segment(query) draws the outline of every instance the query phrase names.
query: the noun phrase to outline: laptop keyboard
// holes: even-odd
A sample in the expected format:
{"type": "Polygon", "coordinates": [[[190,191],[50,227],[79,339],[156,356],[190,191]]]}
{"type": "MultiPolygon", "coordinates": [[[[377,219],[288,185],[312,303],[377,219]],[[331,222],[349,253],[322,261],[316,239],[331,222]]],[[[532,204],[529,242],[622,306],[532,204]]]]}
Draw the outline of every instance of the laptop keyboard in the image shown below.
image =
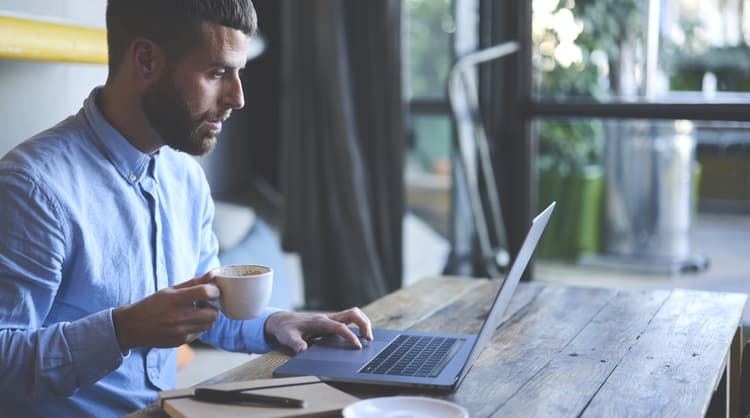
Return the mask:
{"type": "Polygon", "coordinates": [[[424,336],[400,335],[361,369],[358,373],[426,377],[436,377],[458,350],[463,340],[455,338],[424,336]]]}

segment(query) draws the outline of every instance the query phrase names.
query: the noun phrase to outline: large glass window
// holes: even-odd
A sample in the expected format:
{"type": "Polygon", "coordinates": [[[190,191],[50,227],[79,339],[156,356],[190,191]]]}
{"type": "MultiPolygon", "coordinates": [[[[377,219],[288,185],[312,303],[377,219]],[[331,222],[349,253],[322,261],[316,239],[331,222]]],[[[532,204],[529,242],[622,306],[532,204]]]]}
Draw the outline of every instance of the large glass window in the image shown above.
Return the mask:
{"type": "MultiPolygon", "coordinates": [[[[623,266],[627,276],[640,264],[641,272],[673,274],[690,268],[713,274],[725,267],[715,265],[734,253],[724,245],[735,242],[738,231],[750,231],[750,123],[750,116],[734,104],[750,103],[750,0],[531,0],[531,60],[521,64],[521,72],[531,68],[531,102],[507,104],[521,107],[532,122],[532,141],[535,151],[530,170],[533,174],[533,210],[554,198],[561,204],[539,250],[542,261],[536,277],[603,277],[623,266]],[[649,266],[635,249],[660,257],[649,266]],[[713,267],[703,271],[706,259],[713,267]],[[670,244],[681,250],[669,253],[670,244]],[[680,215],[690,222],[677,223],[680,215]]],[[[407,201],[411,210],[445,237],[450,209],[451,147],[454,133],[446,96],[446,81],[455,50],[469,51],[477,48],[458,48],[464,30],[482,31],[484,37],[494,30],[488,15],[510,28],[516,27],[513,17],[485,13],[473,24],[456,13],[468,9],[460,0],[405,0],[404,42],[406,82],[411,114],[411,139],[406,171],[407,201]]],[[[503,7],[481,1],[485,11],[503,7]]]]}
{"type": "Polygon", "coordinates": [[[534,93],[542,98],[582,97],[599,101],[622,100],[669,100],[680,99],[685,101],[730,99],[738,93],[750,91],[750,13],[747,0],[578,0],[534,0],[532,25],[534,80],[534,93]]]}
{"type": "Polygon", "coordinates": [[[558,201],[558,207],[537,249],[536,279],[575,284],[621,287],[625,286],[690,287],[715,290],[749,292],[747,282],[742,276],[750,267],[745,250],[750,227],[750,124],[741,122],[640,119],[545,119],[534,122],[535,140],[539,146],[534,162],[537,210],[552,199],[558,201]],[[597,143],[597,158],[581,166],[562,164],[568,160],[543,147],[544,136],[558,129],[574,132],[601,131],[601,143],[597,143]]]}
{"type": "Polygon", "coordinates": [[[696,270],[698,275],[682,275],[685,285],[704,276],[726,275],[732,269],[750,269],[747,260],[735,250],[739,234],[750,232],[750,126],[747,114],[722,114],[727,104],[750,103],[750,0],[533,0],[532,5],[532,90],[537,109],[544,108],[533,120],[533,140],[537,151],[533,162],[536,208],[553,199],[561,203],[539,249],[542,260],[536,277],[607,284],[607,277],[632,277],[635,285],[640,277],[653,283],[655,274],[672,275],[696,270]],[[644,109],[652,109],[659,114],[649,116],[644,109]],[[679,113],[695,115],[687,120],[679,113]]]}

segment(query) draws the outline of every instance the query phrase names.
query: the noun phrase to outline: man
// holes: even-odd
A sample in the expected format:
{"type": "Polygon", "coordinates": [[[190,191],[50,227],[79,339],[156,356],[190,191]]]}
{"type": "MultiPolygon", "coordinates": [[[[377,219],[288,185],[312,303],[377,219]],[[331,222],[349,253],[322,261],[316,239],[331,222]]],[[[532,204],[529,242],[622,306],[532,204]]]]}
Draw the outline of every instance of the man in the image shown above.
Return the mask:
{"type": "Polygon", "coordinates": [[[356,308],[329,315],[314,315],[268,310],[258,320],[230,321],[205,302],[220,296],[209,271],[217,266],[217,241],[212,231],[213,206],[204,173],[188,154],[200,155],[212,150],[225,118],[244,105],[239,73],[245,63],[249,37],[256,28],[255,13],[249,0],[110,0],[107,11],[109,75],[104,87],[94,89],[77,114],[19,145],[0,161],[0,393],[1,414],[12,416],[120,416],[154,402],[157,392],[174,386],[175,347],[196,338],[234,351],[265,352],[280,342],[298,352],[306,348],[306,337],[335,332],[347,337],[355,348],[362,345],[345,324],[355,323],[364,337],[371,338],[370,321],[356,308]]]}

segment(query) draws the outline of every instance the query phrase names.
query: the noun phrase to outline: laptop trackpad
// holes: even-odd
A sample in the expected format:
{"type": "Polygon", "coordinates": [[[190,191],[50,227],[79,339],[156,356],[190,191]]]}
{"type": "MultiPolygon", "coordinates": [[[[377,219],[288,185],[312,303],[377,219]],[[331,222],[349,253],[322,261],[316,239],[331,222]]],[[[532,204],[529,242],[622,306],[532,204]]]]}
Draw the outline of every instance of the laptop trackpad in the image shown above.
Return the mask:
{"type": "Polygon", "coordinates": [[[297,358],[309,360],[323,360],[341,362],[353,362],[363,364],[385,347],[391,341],[369,341],[363,338],[359,338],[364,348],[360,349],[354,348],[348,340],[338,335],[331,335],[314,344],[307,350],[297,355],[297,358]]]}

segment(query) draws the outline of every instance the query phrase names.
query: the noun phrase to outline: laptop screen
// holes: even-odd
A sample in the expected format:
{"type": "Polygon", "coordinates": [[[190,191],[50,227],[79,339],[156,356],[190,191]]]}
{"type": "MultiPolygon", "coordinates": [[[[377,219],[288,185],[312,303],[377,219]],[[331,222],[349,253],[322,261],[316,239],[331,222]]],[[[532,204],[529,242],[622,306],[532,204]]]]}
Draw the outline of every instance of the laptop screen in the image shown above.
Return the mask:
{"type": "Polygon", "coordinates": [[[460,374],[458,382],[461,382],[486,344],[500,324],[504,313],[530,259],[557,202],[552,202],[548,207],[533,219],[531,227],[517,255],[498,292],[488,315],[483,324],[468,358],[460,374]]]}

